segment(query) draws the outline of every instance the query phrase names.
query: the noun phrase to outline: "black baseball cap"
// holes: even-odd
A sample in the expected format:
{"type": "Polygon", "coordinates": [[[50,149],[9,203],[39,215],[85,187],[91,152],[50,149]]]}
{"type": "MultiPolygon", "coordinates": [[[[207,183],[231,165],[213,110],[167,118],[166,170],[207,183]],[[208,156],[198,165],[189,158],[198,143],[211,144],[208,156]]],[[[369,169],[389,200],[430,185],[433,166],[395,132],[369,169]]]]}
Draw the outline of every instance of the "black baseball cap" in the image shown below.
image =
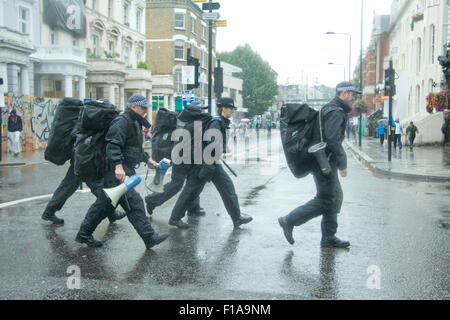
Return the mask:
{"type": "Polygon", "coordinates": [[[230,107],[234,109],[237,109],[234,104],[234,100],[231,98],[226,97],[224,98],[220,98],[217,103],[217,106],[220,107],[230,107]]]}

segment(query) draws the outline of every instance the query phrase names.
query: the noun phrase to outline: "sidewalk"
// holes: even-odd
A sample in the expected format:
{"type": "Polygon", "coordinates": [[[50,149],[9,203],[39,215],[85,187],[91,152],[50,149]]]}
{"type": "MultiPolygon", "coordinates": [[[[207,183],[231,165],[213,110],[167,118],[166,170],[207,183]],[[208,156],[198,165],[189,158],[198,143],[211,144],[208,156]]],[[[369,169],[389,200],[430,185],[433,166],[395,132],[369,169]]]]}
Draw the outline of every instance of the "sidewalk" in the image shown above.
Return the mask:
{"type": "Polygon", "coordinates": [[[36,151],[23,152],[18,155],[19,156],[15,156],[11,153],[2,152],[2,159],[0,162],[0,167],[5,166],[9,166],[28,165],[37,163],[41,163],[46,161],[44,158],[44,150],[34,150],[36,151]]]}
{"type": "Polygon", "coordinates": [[[346,140],[343,142],[353,154],[367,167],[377,173],[385,176],[420,181],[450,182],[450,146],[448,143],[445,148],[438,146],[423,146],[415,147],[411,153],[409,146],[405,146],[400,150],[395,150],[392,143],[391,163],[388,160],[388,144],[386,140],[381,147],[379,140],[374,138],[363,137],[360,148],[357,142],[355,143],[354,139],[346,140]]]}

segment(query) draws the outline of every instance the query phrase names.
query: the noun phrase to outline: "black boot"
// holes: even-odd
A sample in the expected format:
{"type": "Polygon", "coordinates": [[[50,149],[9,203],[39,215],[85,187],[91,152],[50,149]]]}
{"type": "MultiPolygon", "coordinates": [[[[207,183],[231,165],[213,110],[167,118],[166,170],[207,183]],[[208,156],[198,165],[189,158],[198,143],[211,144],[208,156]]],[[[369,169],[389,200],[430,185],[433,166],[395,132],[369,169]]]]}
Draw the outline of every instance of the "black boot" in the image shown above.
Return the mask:
{"type": "Polygon", "coordinates": [[[167,239],[169,235],[167,233],[161,234],[154,233],[149,239],[145,241],[145,243],[147,250],[149,250],[154,246],[162,242],[167,239]]]}
{"type": "Polygon", "coordinates": [[[285,237],[288,242],[292,245],[294,244],[293,231],[293,226],[291,225],[287,222],[285,217],[280,217],[278,220],[279,223],[283,231],[285,237]]]}
{"type": "Polygon", "coordinates": [[[64,223],[64,219],[59,219],[61,218],[56,217],[55,213],[53,213],[45,211],[42,215],[41,219],[42,218],[44,220],[51,221],[55,224],[63,225],[64,223]]]}
{"type": "Polygon", "coordinates": [[[98,247],[102,246],[103,242],[101,241],[99,241],[93,238],[92,234],[88,234],[81,231],[80,230],[77,234],[75,241],[79,242],[80,243],[84,243],[88,245],[90,247],[98,247]]]}
{"type": "Polygon", "coordinates": [[[118,210],[117,210],[110,216],[108,216],[110,223],[114,223],[114,222],[123,218],[126,216],[126,212],[118,210]]]}
{"type": "Polygon", "coordinates": [[[233,220],[234,228],[238,228],[240,225],[248,223],[253,220],[253,218],[245,214],[241,214],[239,217],[233,220]]]}
{"type": "Polygon", "coordinates": [[[176,220],[170,219],[169,220],[168,224],[174,226],[175,226],[181,229],[187,229],[189,228],[189,224],[184,222],[180,219],[176,220]]]}
{"type": "Polygon", "coordinates": [[[334,236],[334,237],[326,239],[322,239],[321,242],[321,247],[327,247],[344,248],[348,248],[350,245],[350,243],[351,242],[342,240],[334,236]]]}

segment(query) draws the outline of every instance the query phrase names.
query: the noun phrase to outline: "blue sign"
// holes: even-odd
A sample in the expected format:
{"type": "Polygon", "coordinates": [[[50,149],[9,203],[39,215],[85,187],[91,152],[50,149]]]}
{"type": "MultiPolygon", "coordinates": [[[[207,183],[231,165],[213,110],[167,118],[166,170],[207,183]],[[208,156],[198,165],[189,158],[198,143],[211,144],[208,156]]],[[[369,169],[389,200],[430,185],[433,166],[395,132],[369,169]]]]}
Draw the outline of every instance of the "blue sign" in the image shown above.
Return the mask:
{"type": "Polygon", "coordinates": [[[183,107],[195,101],[195,95],[194,90],[185,90],[183,91],[182,92],[182,103],[183,107]]]}

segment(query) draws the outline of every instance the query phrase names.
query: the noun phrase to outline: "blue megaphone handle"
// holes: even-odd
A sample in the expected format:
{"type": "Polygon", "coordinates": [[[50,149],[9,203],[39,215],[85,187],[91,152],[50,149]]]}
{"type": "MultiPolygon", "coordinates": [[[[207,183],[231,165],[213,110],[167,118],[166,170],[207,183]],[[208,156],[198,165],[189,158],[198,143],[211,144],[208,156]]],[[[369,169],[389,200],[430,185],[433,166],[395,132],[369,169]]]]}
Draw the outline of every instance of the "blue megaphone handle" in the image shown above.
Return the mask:
{"type": "Polygon", "coordinates": [[[142,179],[138,175],[134,175],[124,181],[124,184],[127,188],[129,190],[133,189],[134,187],[140,183],[142,179]]]}
{"type": "Polygon", "coordinates": [[[170,166],[171,165],[167,163],[162,160],[161,160],[159,164],[159,168],[160,172],[161,175],[165,175],[166,172],[170,166]]]}

